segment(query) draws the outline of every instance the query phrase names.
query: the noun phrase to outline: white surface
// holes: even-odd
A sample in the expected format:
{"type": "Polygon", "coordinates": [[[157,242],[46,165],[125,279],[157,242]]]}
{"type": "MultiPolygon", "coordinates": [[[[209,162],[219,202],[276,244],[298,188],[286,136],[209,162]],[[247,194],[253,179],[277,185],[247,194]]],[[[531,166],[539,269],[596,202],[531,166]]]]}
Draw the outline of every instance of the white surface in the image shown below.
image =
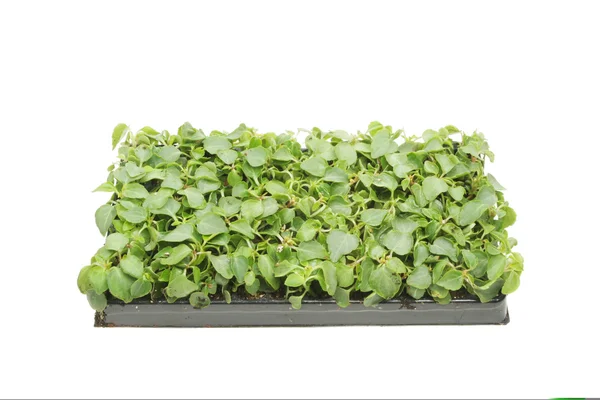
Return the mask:
{"type": "Polygon", "coordinates": [[[597,362],[600,356],[598,337],[598,175],[600,88],[598,2],[234,2],[127,2],[1,1],[0,6],[0,126],[2,137],[2,255],[0,396],[5,397],[462,397],[519,397],[600,396],[597,362]],[[363,130],[372,119],[415,133],[452,123],[465,131],[484,131],[498,160],[488,168],[508,190],[506,196],[520,217],[510,233],[517,238],[526,263],[520,290],[508,299],[512,321],[508,326],[460,327],[330,328],[319,329],[93,330],[91,310],[75,285],[77,273],[103,241],[94,224],[94,212],[108,195],[90,193],[106,176],[105,167],[115,158],[109,147],[112,128],[118,123],[174,130],[187,120],[204,129],[234,129],[240,121],[265,131],[304,128],[363,130]]]}

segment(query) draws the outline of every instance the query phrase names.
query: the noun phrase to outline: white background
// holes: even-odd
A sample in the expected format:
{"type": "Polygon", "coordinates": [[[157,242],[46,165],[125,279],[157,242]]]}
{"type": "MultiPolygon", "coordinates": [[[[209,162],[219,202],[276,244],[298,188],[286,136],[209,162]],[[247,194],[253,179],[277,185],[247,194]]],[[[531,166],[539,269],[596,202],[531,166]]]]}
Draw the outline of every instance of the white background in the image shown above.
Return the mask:
{"type": "Polygon", "coordinates": [[[600,82],[598,2],[377,2],[327,1],[166,2],[1,1],[0,6],[0,52],[1,216],[0,396],[9,397],[519,397],[600,396],[598,377],[599,342],[598,169],[600,82]],[[362,130],[374,119],[414,134],[451,123],[468,132],[477,129],[485,133],[498,160],[488,168],[508,190],[505,194],[520,217],[510,233],[517,238],[526,263],[520,290],[508,298],[512,321],[508,326],[284,329],[173,330],[93,329],[92,310],[75,286],[78,271],[104,242],[94,223],[94,212],[107,198],[107,194],[92,194],[116,155],[110,149],[112,127],[123,121],[136,130],[146,125],[175,131],[186,120],[205,130],[233,130],[241,121],[265,131],[305,128],[362,130]]]}

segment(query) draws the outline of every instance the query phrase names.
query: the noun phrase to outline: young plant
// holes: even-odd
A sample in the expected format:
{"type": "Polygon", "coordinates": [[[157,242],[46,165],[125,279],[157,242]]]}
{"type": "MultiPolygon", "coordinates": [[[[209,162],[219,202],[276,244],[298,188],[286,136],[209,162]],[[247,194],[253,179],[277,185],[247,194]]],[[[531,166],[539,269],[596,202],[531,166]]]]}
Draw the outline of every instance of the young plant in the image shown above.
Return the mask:
{"type": "Polygon", "coordinates": [[[482,134],[465,135],[452,126],[427,131],[420,137],[406,136],[403,132],[373,121],[366,132],[354,136],[342,131],[324,132],[316,128],[308,133],[304,149],[292,133],[260,134],[242,124],[231,133],[215,131],[208,135],[186,123],[174,134],[146,127],[135,133],[122,123],[113,130],[113,149],[122,141],[118,151],[118,162],[110,166],[107,180],[95,190],[112,193],[111,200],[96,211],[96,225],[106,241],[79,275],[78,286],[96,311],[106,308],[108,294],[127,303],[142,297],[171,302],[187,298],[193,307],[206,307],[215,296],[231,302],[232,291],[247,297],[269,294],[287,298],[294,308],[300,308],[303,298],[333,297],[340,307],[347,307],[351,298],[361,298],[368,307],[405,292],[416,300],[428,295],[440,303],[449,303],[455,293],[465,291],[486,302],[500,294],[517,290],[524,259],[512,249],[517,243],[505,230],[517,220],[515,212],[504,199],[502,188],[493,176],[484,173],[483,160],[495,158],[482,134]]]}

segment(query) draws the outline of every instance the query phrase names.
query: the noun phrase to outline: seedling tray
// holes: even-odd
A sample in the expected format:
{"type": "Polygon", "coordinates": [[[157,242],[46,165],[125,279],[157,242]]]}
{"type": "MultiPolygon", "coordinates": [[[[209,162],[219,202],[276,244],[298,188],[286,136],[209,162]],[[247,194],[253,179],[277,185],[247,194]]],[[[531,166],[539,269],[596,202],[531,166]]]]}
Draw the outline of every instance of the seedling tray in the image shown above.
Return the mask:
{"type": "Polygon", "coordinates": [[[472,325],[493,324],[506,325],[509,321],[506,296],[500,295],[485,304],[474,298],[453,299],[449,304],[441,305],[430,299],[415,300],[408,297],[402,297],[384,302],[375,307],[367,308],[358,300],[351,300],[349,306],[342,309],[332,300],[305,300],[300,310],[292,309],[290,303],[282,299],[233,299],[229,305],[224,301],[215,300],[205,309],[194,309],[186,300],[170,304],[165,301],[152,302],[145,300],[125,304],[117,300],[111,300],[104,311],[96,314],[95,327],[247,327],[302,326],[419,325],[472,325]]]}

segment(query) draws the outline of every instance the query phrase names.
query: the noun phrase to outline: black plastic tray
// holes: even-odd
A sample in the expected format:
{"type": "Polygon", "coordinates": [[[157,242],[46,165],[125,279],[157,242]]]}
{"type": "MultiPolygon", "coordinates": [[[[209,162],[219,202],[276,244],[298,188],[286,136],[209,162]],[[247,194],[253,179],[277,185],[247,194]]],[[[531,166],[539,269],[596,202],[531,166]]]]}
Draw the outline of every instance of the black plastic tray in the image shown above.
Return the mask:
{"type": "Polygon", "coordinates": [[[332,300],[304,300],[300,310],[294,310],[286,300],[264,299],[249,300],[243,299],[234,299],[230,304],[216,300],[204,309],[195,309],[186,302],[177,302],[172,304],[162,301],[152,303],[148,301],[138,301],[127,304],[112,299],[103,313],[96,313],[95,327],[221,327],[282,326],[347,326],[370,325],[455,325],[508,324],[509,318],[506,296],[501,295],[486,304],[472,298],[454,299],[449,304],[441,305],[430,299],[415,300],[408,297],[402,297],[384,302],[375,307],[367,308],[359,301],[351,301],[347,308],[342,309],[332,300]]]}

